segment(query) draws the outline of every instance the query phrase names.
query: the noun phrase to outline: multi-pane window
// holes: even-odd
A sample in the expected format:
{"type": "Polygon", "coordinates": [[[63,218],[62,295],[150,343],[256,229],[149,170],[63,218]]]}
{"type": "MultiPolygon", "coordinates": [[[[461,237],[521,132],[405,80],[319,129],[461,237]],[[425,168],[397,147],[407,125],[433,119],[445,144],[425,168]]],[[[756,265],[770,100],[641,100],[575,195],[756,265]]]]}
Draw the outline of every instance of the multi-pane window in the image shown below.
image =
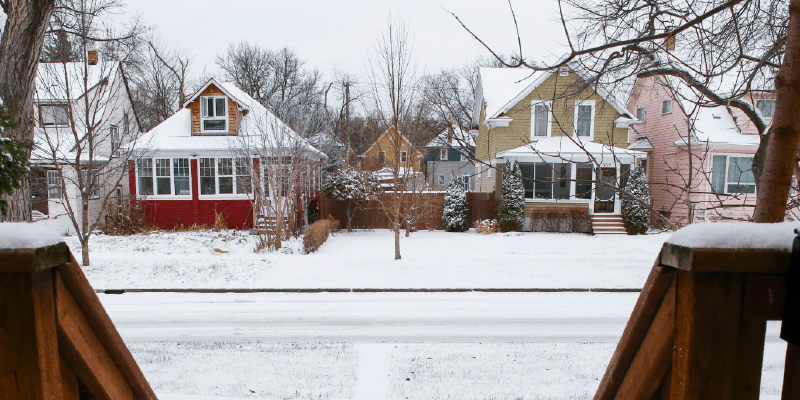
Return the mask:
{"type": "Polygon", "coordinates": [[[62,180],[58,170],[47,170],[47,183],[48,199],[62,199],[62,180]]]}
{"type": "Polygon", "coordinates": [[[401,151],[400,154],[400,160],[402,163],[406,163],[408,159],[408,155],[407,151],[401,151]]]}
{"type": "Polygon", "coordinates": [[[139,159],[137,162],[138,195],[154,195],[153,187],[153,159],[139,159]]]}
{"type": "Polygon", "coordinates": [[[672,112],[672,100],[664,100],[662,103],[662,114],[667,114],[672,112]]]}
{"type": "Polygon", "coordinates": [[[761,113],[764,118],[773,118],[775,110],[775,99],[761,99],[756,101],[756,107],[761,113]]]}
{"type": "Polygon", "coordinates": [[[119,149],[120,143],[119,131],[117,126],[114,125],[109,128],[110,133],[109,134],[111,143],[111,152],[115,152],[119,149]]]}
{"type": "Polygon", "coordinates": [[[440,160],[444,160],[443,161],[448,159],[448,153],[447,149],[440,149],[440,160]]]}
{"type": "Polygon", "coordinates": [[[592,168],[591,164],[576,164],[576,174],[575,197],[581,199],[591,199],[592,189],[592,168]]]}
{"type": "Polygon", "coordinates": [[[69,126],[68,107],[62,104],[63,105],[40,105],[39,110],[40,122],[42,126],[69,126]]]}
{"type": "Polygon", "coordinates": [[[533,105],[533,136],[548,136],[549,126],[549,107],[548,103],[544,102],[540,102],[533,105]]]}
{"type": "Polygon", "coordinates": [[[572,164],[566,163],[558,163],[554,164],[544,163],[521,163],[520,167],[522,174],[526,198],[547,199],[569,199],[571,190],[571,180],[570,182],[572,164]]]}
{"type": "Polygon", "coordinates": [[[575,126],[576,136],[581,137],[592,137],[593,131],[593,123],[594,105],[592,101],[583,101],[581,102],[576,102],[575,117],[575,126]]]}
{"type": "Polygon", "coordinates": [[[201,109],[202,131],[227,131],[227,101],[226,97],[220,97],[210,96],[208,97],[201,97],[201,109]]]}
{"type": "Polygon", "coordinates": [[[211,195],[216,194],[216,163],[214,158],[199,158],[200,195],[211,195]]]}
{"type": "Polygon", "coordinates": [[[246,158],[236,158],[236,191],[241,194],[248,193],[252,193],[251,175],[251,171],[249,163],[246,158]]]}
{"type": "Polygon", "coordinates": [[[170,159],[156,159],[155,162],[156,190],[156,194],[161,195],[171,195],[171,175],[170,173],[171,167],[170,159]]]}
{"type": "Polygon", "coordinates": [[[175,195],[190,195],[190,175],[189,158],[175,158],[173,161],[173,170],[174,192],[175,195]]]}
{"type": "Polygon", "coordinates": [[[88,194],[90,198],[96,198],[100,196],[99,185],[99,177],[96,170],[85,169],[80,171],[80,175],[84,186],[84,189],[88,194]]]}
{"type": "Polygon", "coordinates": [[[749,157],[718,155],[714,155],[712,159],[712,189],[714,193],[725,194],[755,193],[755,179],[752,170],[753,157],[749,157]]]}
{"type": "Polygon", "coordinates": [[[234,194],[233,177],[233,158],[218,158],[219,190],[219,194],[234,194]]]}

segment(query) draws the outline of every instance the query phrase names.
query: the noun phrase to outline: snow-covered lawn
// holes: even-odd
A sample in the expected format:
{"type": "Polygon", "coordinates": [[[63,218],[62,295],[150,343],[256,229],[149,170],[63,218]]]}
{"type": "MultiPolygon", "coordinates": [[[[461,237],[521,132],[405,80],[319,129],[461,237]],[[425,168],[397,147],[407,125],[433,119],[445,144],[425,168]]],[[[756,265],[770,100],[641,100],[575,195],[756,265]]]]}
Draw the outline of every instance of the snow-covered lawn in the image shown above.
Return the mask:
{"type": "MultiPolygon", "coordinates": [[[[103,289],[140,288],[638,288],[642,286],[660,248],[670,233],[640,236],[533,233],[516,233],[480,235],[471,230],[464,233],[450,233],[442,231],[421,231],[401,240],[402,260],[393,260],[393,237],[389,230],[335,233],[315,254],[303,254],[301,240],[291,240],[280,253],[254,253],[255,237],[239,232],[204,232],[156,233],[147,235],[119,236],[94,235],[90,243],[92,265],[84,269],[93,287],[103,289]]],[[[67,237],[66,241],[80,261],[80,247],[76,237],[67,237]]]]}
{"type": "MultiPolygon", "coordinates": [[[[524,343],[382,344],[314,343],[190,343],[156,342],[131,344],[131,350],[160,399],[168,400],[208,400],[225,398],[296,399],[337,400],[343,399],[388,400],[416,399],[437,400],[455,399],[466,400],[490,399],[499,400],[592,399],[616,345],[609,343],[524,343]],[[354,351],[360,346],[366,346],[366,351],[354,351]],[[364,355],[379,355],[369,359],[364,355]]],[[[761,395],[762,399],[780,399],[786,343],[767,342],[765,350],[761,395]]]]}

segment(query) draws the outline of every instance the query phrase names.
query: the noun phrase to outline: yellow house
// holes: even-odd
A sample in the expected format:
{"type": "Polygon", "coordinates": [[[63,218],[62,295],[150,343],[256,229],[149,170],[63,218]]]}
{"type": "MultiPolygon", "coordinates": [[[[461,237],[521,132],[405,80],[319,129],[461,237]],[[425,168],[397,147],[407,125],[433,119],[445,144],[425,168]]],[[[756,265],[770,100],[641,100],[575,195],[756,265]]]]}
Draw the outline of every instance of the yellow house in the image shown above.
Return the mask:
{"type": "Polygon", "coordinates": [[[421,152],[415,148],[413,144],[401,132],[398,137],[394,128],[388,128],[361,156],[362,160],[362,167],[367,170],[379,170],[385,167],[393,168],[395,165],[409,172],[420,172],[423,159],[421,152]]]}
{"type": "Polygon", "coordinates": [[[628,144],[628,125],[638,122],[625,107],[606,91],[592,88],[580,74],[566,67],[558,70],[541,71],[519,68],[480,68],[472,123],[476,136],[476,191],[489,192],[498,191],[501,183],[496,170],[508,161],[515,160],[520,164],[525,188],[526,215],[532,216],[536,210],[552,210],[555,206],[588,209],[589,214],[604,214],[619,215],[621,211],[619,197],[614,191],[596,187],[596,179],[623,184],[628,172],[646,153],[626,149],[628,144]]]}

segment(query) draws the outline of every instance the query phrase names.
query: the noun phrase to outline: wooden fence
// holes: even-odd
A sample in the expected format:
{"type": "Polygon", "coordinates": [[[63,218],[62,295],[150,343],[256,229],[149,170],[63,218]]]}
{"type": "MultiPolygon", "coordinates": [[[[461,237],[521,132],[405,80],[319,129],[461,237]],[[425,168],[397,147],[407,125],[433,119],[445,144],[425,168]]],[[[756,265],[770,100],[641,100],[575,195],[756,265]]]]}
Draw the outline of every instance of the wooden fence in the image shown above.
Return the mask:
{"type": "MultiPolygon", "coordinates": [[[[415,225],[417,229],[443,229],[442,219],[445,192],[429,192],[427,193],[404,193],[401,198],[401,204],[405,207],[415,206],[418,219],[415,225]]],[[[393,197],[392,193],[382,193],[381,200],[356,202],[351,205],[354,210],[351,223],[353,229],[387,229],[391,227],[391,222],[381,204],[390,207],[393,197]]],[[[495,197],[495,193],[467,193],[467,199],[469,211],[469,221],[470,227],[476,220],[496,218],[499,201],[495,197]]],[[[348,201],[331,199],[322,193],[319,206],[321,217],[326,218],[329,214],[341,222],[341,228],[346,228],[348,201]]]]}

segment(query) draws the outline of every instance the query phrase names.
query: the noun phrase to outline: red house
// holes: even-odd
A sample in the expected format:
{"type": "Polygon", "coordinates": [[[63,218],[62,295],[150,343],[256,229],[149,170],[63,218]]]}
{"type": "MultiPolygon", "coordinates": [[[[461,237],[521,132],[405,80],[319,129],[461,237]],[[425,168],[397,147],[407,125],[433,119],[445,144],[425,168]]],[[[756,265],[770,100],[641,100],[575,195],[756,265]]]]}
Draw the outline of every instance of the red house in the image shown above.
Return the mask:
{"type": "Polygon", "coordinates": [[[282,215],[288,219],[303,215],[307,202],[318,192],[320,162],[325,156],[251,97],[229,82],[221,83],[211,79],[188,99],[182,109],[145,134],[139,146],[146,149],[130,165],[129,182],[132,198],[141,203],[151,223],[163,229],[194,225],[213,225],[217,214],[223,215],[229,228],[244,229],[253,227],[254,217],[282,215]]]}

